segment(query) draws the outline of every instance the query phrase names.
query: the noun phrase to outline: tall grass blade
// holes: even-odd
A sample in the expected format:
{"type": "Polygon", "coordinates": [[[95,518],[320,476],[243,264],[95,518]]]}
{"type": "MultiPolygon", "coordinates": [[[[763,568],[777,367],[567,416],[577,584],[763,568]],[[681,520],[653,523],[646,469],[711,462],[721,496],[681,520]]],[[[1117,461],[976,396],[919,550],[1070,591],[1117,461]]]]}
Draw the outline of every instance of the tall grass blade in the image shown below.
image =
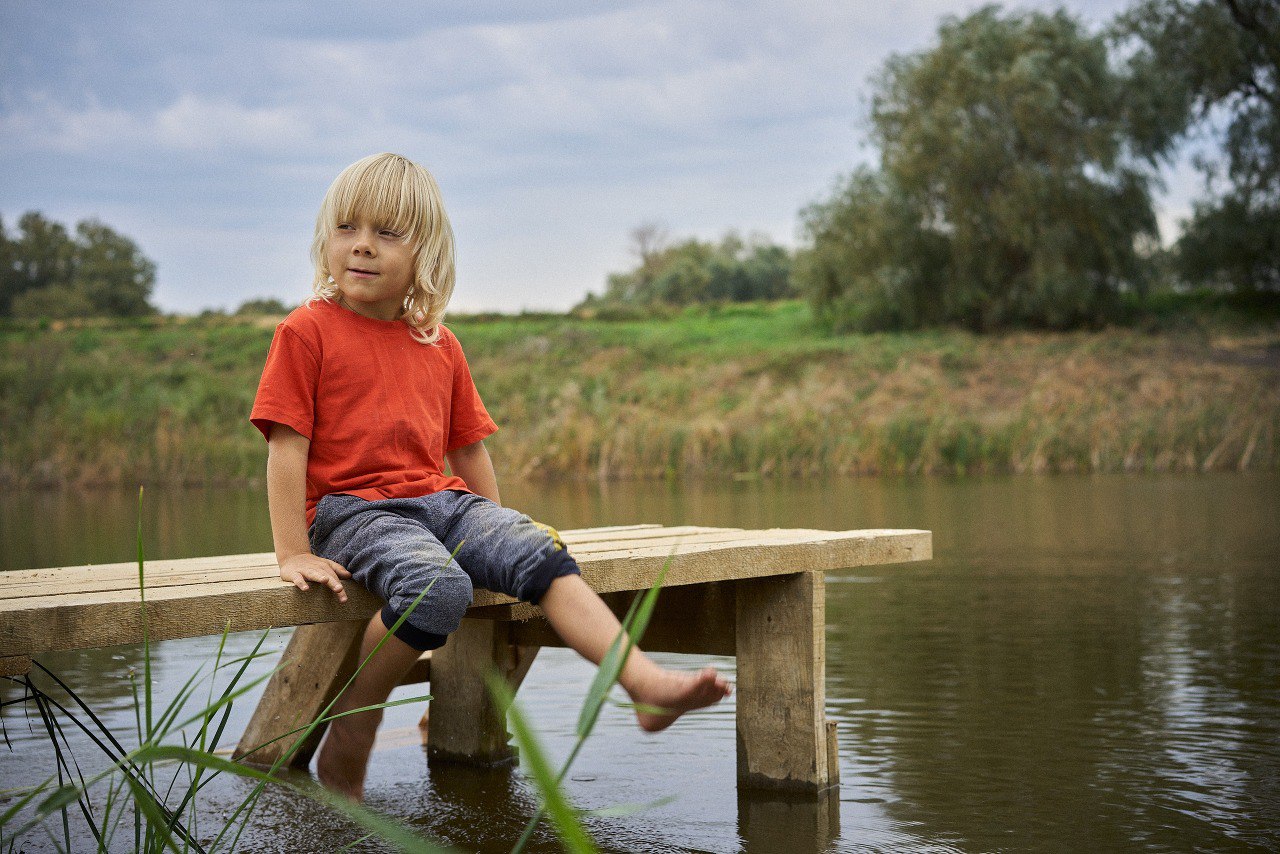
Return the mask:
{"type": "Polygon", "coordinates": [[[622,630],[613,642],[601,663],[590,687],[579,717],[577,733],[580,738],[585,738],[592,730],[610,690],[617,680],[630,653],[646,630],[656,604],[657,598],[671,563],[671,557],[667,558],[650,588],[641,596],[635,597],[622,625],[622,630]]]}
{"type": "Polygon", "coordinates": [[[554,772],[532,730],[514,701],[514,696],[505,680],[494,672],[486,676],[489,690],[499,706],[507,711],[515,737],[524,756],[528,761],[530,773],[542,795],[544,804],[539,813],[547,812],[566,850],[575,854],[589,854],[597,850],[561,789],[558,776],[554,772]]]}
{"type": "Polygon", "coordinates": [[[152,762],[166,760],[178,761],[255,780],[262,784],[275,783],[316,801],[327,805],[375,833],[384,840],[404,851],[426,854],[452,854],[452,850],[420,836],[397,822],[323,788],[312,785],[302,785],[286,779],[273,776],[271,772],[243,765],[203,751],[172,745],[154,745],[140,750],[138,759],[152,762]]]}
{"type": "MultiPolygon", "coordinates": [[[[601,662],[583,705],[576,732],[577,739],[555,780],[556,786],[560,785],[594,727],[605,699],[620,675],[623,666],[632,649],[638,644],[648,626],[661,586],[664,582],[674,554],[671,554],[664,563],[653,583],[643,596],[634,598],[620,629],[601,662]]],[[[512,850],[512,854],[517,854],[525,848],[545,811],[545,806],[536,811],[512,850]]]]}

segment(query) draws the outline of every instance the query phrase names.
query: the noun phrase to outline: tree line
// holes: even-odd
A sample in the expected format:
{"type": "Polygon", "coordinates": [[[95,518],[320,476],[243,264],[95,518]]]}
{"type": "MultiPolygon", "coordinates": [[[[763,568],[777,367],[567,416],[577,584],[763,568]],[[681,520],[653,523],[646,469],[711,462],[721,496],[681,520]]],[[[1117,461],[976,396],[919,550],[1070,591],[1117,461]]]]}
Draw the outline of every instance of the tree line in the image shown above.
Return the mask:
{"type": "Polygon", "coordinates": [[[19,218],[16,230],[10,231],[0,219],[0,317],[35,318],[62,318],[95,316],[130,317],[155,313],[149,301],[155,281],[155,264],[143,254],[135,242],[94,218],[79,222],[72,231],[37,212],[28,212],[19,218]]]}
{"type": "Polygon", "coordinates": [[[1241,293],[1280,292],[1280,5],[1273,0],[1140,0],[1100,32],[1091,32],[1068,12],[1008,12],[991,5],[963,18],[944,18],[931,49],[890,58],[872,80],[870,140],[879,152],[879,163],[840,177],[830,195],[807,206],[800,215],[805,244],[795,253],[758,241],[745,256],[740,243],[654,242],[655,228],[642,228],[633,235],[638,267],[609,277],[605,293],[583,305],[760,299],[762,291],[806,295],[818,317],[836,329],[883,329],[955,324],[981,331],[1012,327],[1070,328],[1113,318],[1124,300],[1160,289],[1207,288],[1241,293]],[[1182,140],[1224,126],[1220,155],[1197,161],[1207,188],[1172,248],[1161,247],[1151,193],[1182,140]],[[787,270],[786,282],[771,278],[766,288],[730,287],[728,281],[746,282],[749,259],[768,257],[771,275],[787,270]]]}

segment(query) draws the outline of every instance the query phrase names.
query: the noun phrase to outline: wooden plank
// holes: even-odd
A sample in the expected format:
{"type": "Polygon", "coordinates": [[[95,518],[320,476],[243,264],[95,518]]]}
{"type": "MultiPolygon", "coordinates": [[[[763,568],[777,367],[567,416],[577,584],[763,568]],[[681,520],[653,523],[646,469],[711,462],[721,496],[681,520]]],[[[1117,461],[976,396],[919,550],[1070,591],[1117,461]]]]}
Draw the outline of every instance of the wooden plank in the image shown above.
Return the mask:
{"type": "MultiPolygon", "coordinates": [[[[4,579],[5,589],[0,594],[7,593],[7,588],[14,585],[79,579],[84,577],[126,579],[136,586],[138,577],[137,562],[124,563],[99,564],[4,571],[0,576],[4,579]]],[[[278,568],[273,553],[261,553],[224,556],[210,556],[195,558],[149,561],[144,565],[147,580],[215,569],[232,569],[251,570],[261,568],[278,568]]]]}
{"type": "MultiPolygon", "coordinates": [[[[665,584],[669,587],[787,574],[927,560],[932,557],[931,532],[916,530],[838,532],[810,531],[749,532],[768,535],[750,540],[679,547],[674,555],[669,548],[586,556],[579,562],[585,581],[598,593],[648,589],[664,563],[671,562],[665,584]]],[[[477,596],[470,614],[488,619],[531,619],[541,614],[531,606],[497,593],[488,603],[477,596]]]]}
{"type": "Polygon", "coordinates": [[[28,656],[8,656],[0,657],[0,677],[13,677],[22,676],[28,673],[31,668],[31,658],[28,656]]]}
{"type": "Polygon", "coordinates": [[[430,668],[432,655],[432,651],[425,651],[411,667],[401,680],[400,685],[422,684],[430,682],[430,668]]]}
{"type": "MultiPolygon", "coordinates": [[[[731,656],[735,654],[735,624],[734,583],[722,582],[660,591],[657,607],[639,646],[646,651],[731,656]]],[[[509,623],[509,640],[516,644],[562,648],[564,644],[543,617],[539,616],[532,619],[509,623]]],[[[602,598],[620,620],[624,617],[636,593],[605,594],[602,598]]]]}
{"type": "Polygon", "coordinates": [[[562,538],[570,548],[590,547],[600,543],[611,542],[622,544],[631,543],[642,544],[647,541],[659,538],[697,535],[706,533],[742,531],[741,529],[725,528],[715,528],[699,526],[679,526],[675,527],[657,527],[643,530],[612,533],[595,531],[573,535],[561,533],[562,538]]]}
{"type": "MultiPolygon", "coordinates": [[[[235,759],[257,765],[271,766],[293,747],[300,735],[280,737],[315,720],[344,687],[356,669],[360,645],[368,620],[349,620],[340,622],[298,626],[281,658],[281,664],[268,683],[234,753],[235,759]]],[[[306,768],[327,727],[320,724],[294,753],[287,764],[297,768],[306,768]]]]}
{"type": "MultiPolygon", "coordinates": [[[[582,555],[580,562],[585,580],[599,593],[646,589],[670,558],[668,588],[734,579],[929,559],[932,538],[929,531],[870,531],[836,532],[783,530],[751,532],[722,543],[688,544],[672,548],[662,547],[582,555]]],[[[366,618],[382,604],[356,583],[346,584],[350,602],[340,606],[329,591],[317,588],[304,593],[274,577],[173,585],[148,590],[153,640],[219,633],[229,625],[231,631],[366,618]]],[[[141,641],[138,590],[131,589],[74,593],[54,597],[24,596],[0,601],[0,648],[13,655],[29,655],[51,650],[104,646],[141,641]]],[[[483,590],[476,590],[473,608],[515,604],[513,598],[483,590]]],[[[498,616],[491,612],[474,612],[487,618],[498,616]]]]}
{"type": "MultiPolygon", "coordinates": [[[[220,591],[164,597],[164,591],[148,592],[149,634],[153,641],[175,638],[219,634],[225,630],[240,631],[368,618],[383,606],[379,599],[354,583],[346,586],[350,601],[340,605],[329,590],[316,587],[305,593],[278,581],[270,588],[235,585],[201,585],[205,587],[226,587],[220,591]]],[[[141,610],[136,591],[94,595],[72,603],[35,599],[0,604],[0,648],[32,654],[53,650],[99,647],[142,642],[141,610]]],[[[182,590],[168,587],[169,592],[182,590]]]]}
{"type": "Polygon", "coordinates": [[[432,701],[419,727],[426,729],[428,757],[432,761],[445,761],[484,766],[507,763],[515,759],[515,752],[508,743],[505,717],[490,696],[486,683],[486,674],[493,669],[503,675],[514,692],[526,674],[536,653],[536,647],[516,647],[509,643],[503,626],[484,620],[464,619],[459,629],[450,635],[445,645],[434,652],[432,660],[432,701]]]}
{"type": "Polygon", "coordinates": [[[811,794],[832,786],[825,712],[825,587],[820,573],[805,572],[792,575],[737,582],[736,597],[737,642],[737,773],[739,789],[792,790],[811,794]]]}
{"type": "MultiPolygon", "coordinates": [[[[29,581],[14,585],[0,601],[38,596],[74,595],[84,593],[136,590],[138,586],[136,572],[132,578],[99,577],[91,572],[81,577],[62,577],[53,581],[29,581]]],[[[147,591],[168,587],[226,582],[249,582],[280,583],[278,567],[274,563],[269,567],[255,567],[249,568],[237,566],[192,569],[161,575],[148,575],[146,579],[147,591]]]]}

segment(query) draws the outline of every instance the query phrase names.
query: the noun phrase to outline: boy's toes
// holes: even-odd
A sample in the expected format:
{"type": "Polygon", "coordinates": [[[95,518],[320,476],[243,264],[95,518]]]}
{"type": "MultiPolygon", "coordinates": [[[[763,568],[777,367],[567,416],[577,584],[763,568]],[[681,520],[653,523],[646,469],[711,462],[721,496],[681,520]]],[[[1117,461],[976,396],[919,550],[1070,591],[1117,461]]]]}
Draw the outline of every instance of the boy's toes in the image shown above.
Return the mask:
{"type": "Polygon", "coordinates": [[[663,710],[661,713],[637,710],[637,720],[642,729],[653,733],[665,729],[684,713],[715,704],[727,696],[731,690],[727,680],[711,667],[696,674],[690,674],[668,671],[663,674],[663,679],[645,697],[636,699],[641,704],[663,710]]]}

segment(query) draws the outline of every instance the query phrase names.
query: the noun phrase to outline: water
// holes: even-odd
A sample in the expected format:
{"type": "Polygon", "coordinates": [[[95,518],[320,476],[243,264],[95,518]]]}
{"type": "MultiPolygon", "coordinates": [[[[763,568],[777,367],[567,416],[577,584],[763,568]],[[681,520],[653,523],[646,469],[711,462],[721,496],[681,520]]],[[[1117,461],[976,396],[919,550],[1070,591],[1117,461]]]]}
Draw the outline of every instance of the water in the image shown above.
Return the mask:
{"type": "MultiPolygon", "coordinates": [[[[615,851],[1112,850],[1275,850],[1280,839],[1280,476],[1211,475],[646,485],[553,488],[514,484],[504,487],[505,501],[562,528],[647,521],[748,527],[927,528],[935,531],[933,562],[828,575],[828,716],[840,724],[841,786],[828,798],[813,802],[739,797],[735,790],[733,703],[691,717],[659,737],[641,737],[623,709],[609,708],[571,775],[567,791],[581,809],[676,799],[636,815],[587,819],[601,846],[615,851]]],[[[469,850],[506,850],[535,807],[533,789],[520,774],[427,766],[414,727],[420,708],[390,710],[369,779],[368,804],[469,850]]],[[[128,560],[132,556],[136,494],[0,496],[0,568],[128,560]]],[[[156,492],[146,495],[148,554],[169,557],[270,550],[265,501],[259,493],[219,491],[156,492]]],[[[564,650],[543,650],[519,694],[552,756],[564,757],[592,669],[564,650]]],[[[361,835],[321,809],[278,792],[267,799],[243,847],[269,851],[336,849],[361,835]]],[[[54,654],[43,658],[123,731],[133,726],[128,672],[141,662],[136,647],[54,654]]],[[[14,787],[51,770],[47,747],[15,708],[4,711],[12,751],[0,744],[0,788],[14,787]]],[[[159,643],[156,691],[167,697],[214,647],[210,638],[159,643]]],[[[210,817],[240,800],[248,786],[233,779],[206,790],[210,817]]],[[[229,731],[238,734],[252,703],[238,705],[229,731]]],[[[704,659],[661,655],[671,665],[695,668],[704,659]]],[[[46,837],[32,836],[30,850],[54,850],[46,837]]],[[[255,638],[239,635],[232,645],[243,653],[255,638]]],[[[278,650],[288,637],[283,631],[267,642],[278,650]]],[[[545,834],[534,850],[557,850],[545,834]]],[[[732,675],[733,659],[714,659],[732,675]]]]}

